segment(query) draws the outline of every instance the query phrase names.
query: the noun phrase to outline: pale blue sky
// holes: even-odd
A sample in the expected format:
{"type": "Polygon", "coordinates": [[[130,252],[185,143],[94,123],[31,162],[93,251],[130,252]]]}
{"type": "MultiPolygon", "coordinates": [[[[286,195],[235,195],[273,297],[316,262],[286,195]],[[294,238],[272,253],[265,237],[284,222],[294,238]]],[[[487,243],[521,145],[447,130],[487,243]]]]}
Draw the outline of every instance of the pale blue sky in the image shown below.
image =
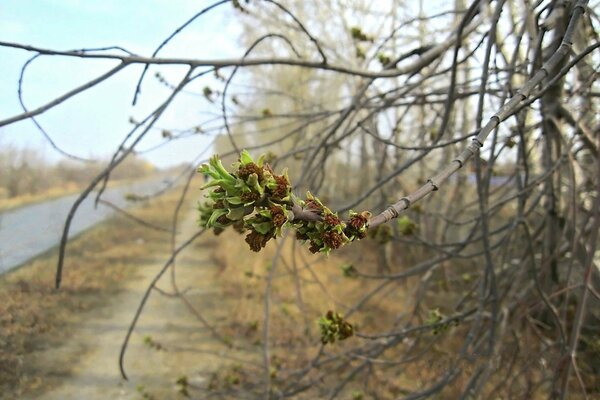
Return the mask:
{"type": "MultiPolygon", "coordinates": [[[[0,40],[61,50],[119,45],[137,54],[148,55],[175,29],[198,11],[215,1],[181,0],[136,0],[130,1],[104,0],[5,0],[0,3],[0,40]]],[[[114,150],[130,127],[129,116],[141,117],[165,99],[169,92],[152,77],[157,70],[174,83],[185,69],[181,67],[168,67],[152,68],[142,89],[143,95],[136,108],[131,106],[135,84],[142,68],[136,65],[129,68],[93,89],[74,98],[43,115],[38,119],[60,147],[79,156],[105,156],[114,150]]],[[[244,51],[237,45],[240,31],[235,12],[229,3],[198,20],[162,51],[161,55],[194,58],[226,58],[240,56],[244,51]]],[[[88,61],[58,57],[42,57],[28,69],[24,86],[25,102],[31,109],[110,69],[116,63],[104,61],[88,61]]],[[[0,120],[21,113],[17,95],[17,81],[22,64],[34,53],[0,47],[0,120]]],[[[174,129],[191,127],[207,118],[202,112],[219,111],[200,96],[182,94],[157,125],[174,129]]],[[[23,121],[0,129],[0,145],[32,146],[40,149],[48,159],[57,159],[57,153],[51,150],[31,121],[23,121]]],[[[170,145],[147,155],[148,159],[161,166],[191,160],[210,140],[205,137],[194,137],[170,145]]],[[[155,131],[139,148],[148,148],[162,141],[160,131],[155,131]]],[[[200,91],[204,85],[217,86],[212,76],[192,87],[200,91]]]]}

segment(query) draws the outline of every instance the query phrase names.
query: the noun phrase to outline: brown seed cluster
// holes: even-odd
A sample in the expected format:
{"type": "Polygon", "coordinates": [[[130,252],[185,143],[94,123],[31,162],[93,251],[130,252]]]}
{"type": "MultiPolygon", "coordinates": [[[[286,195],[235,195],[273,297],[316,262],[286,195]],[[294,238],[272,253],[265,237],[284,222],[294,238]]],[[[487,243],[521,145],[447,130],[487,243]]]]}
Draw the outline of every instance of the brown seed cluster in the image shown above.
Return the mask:
{"type": "Polygon", "coordinates": [[[249,234],[246,236],[245,241],[249,246],[251,250],[255,252],[259,252],[263,248],[267,245],[266,244],[271,237],[267,235],[263,235],[258,232],[252,229],[249,234]]]}
{"type": "Polygon", "coordinates": [[[353,240],[359,239],[358,240],[362,239],[366,237],[366,230],[365,228],[368,222],[369,216],[370,214],[367,212],[363,212],[359,214],[355,214],[350,217],[344,230],[345,235],[353,240]]]}
{"type": "Polygon", "coordinates": [[[306,199],[305,202],[305,208],[312,210],[318,211],[322,211],[323,209],[323,207],[316,200],[312,199],[306,199]]]}
{"type": "Polygon", "coordinates": [[[216,221],[220,224],[225,225],[226,225],[232,222],[226,215],[220,215],[222,216],[218,217],[216,221]]]}
{"type": "Polygon", "coordinates": [[[272,195],[273,198],[277,199],[281,199],[285,198],[288,194],[290,185],[287,179],[284,175],[274,175],[273,177],[277,183],[277,187],[273,190],[272,195]]]}
{"type": "Polygon", "coordinates": [[[354,335],[354,327],[338,313],[330,310],[326,314],[319,322],[321,329],[321,342],[324,344],[333,343],[337,340],[344,340],[354,335]]]}
{"type": "Polygon", "coordinates": [[[254,202],[260,199],[260,194],[255,192],[244,192],[240,197],[240,199],[245,203],[254,202]]]}
{"type": "Polygon", "coordinates": [[[309,251],[314,254],[319,252],[321,247],[321,246],[315,242],[311,240],[310,242],[309,251]]]}
{"type": "Polygon", "coordinates": [[[340,224],[341,224],[341,220],[336,216],[332,214],[326,214],[323,218],[323,222],[325,222],[325,224],[332,226],[336,226],[340,224]]]}
{"type": "Polygon", "coordinates": [[[296,231],[296,239],[299,240],[304,241],[309,239],[308,235],[305,233],[301,233],[300,231],[296,231]]]}
{"type": "Polygon", "coordinates": [[[287,218],[282,208],[274,206],[273,205],[270,209],[271,214],[273,223],[276,227],[281,227],[287,220],[287,218]]]}
{"type": "Polygon", "coordinates": [[[263,180],[263,170],[260,166],[259,168],[255,163],[250,163],[248,164],[240,167],[238,171],[238,177],[239,177],[244,180],[247,180],[249,176],[253,173],[257,175],[259,181],[263,180]]]}
{"type": "Polygon", "coordinates": [[[365,215],[361,214],[356,214],[358,215],[354,215],[349,219],[348,224],[349,225],[353,228],[357,230],[363,228],[368,221],[368,219],[365,215]]]}
{"type": "Polygon", "coordinates": [[[344,243],[344,240],[342,235],[336,232],[332,231],[325,231],[327,232],[323,232],[322,237],[323,242],[332,249],[336,249],[341,247],[344,243]]]}

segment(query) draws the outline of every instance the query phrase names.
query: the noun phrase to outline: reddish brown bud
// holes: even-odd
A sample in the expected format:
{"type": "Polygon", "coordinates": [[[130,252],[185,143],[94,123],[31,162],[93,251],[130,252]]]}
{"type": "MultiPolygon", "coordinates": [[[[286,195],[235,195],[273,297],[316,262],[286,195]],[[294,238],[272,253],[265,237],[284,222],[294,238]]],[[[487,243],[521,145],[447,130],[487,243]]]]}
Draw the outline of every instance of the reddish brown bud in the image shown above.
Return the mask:
{"type": "Polygon", "coordinates": [[[339,218],[332,214],[328,214],[324,216],[323,221],[327,224],[331,226],[335,226],[341,224],[341,220],[339,218]]]}
{"type": "Polygon", "coordinates": [[[286,197],[288,195],[289,191],[289,183],[285,176],[281,175],[275,175],[273,176],[277,184],[277,187],[273,190],[272,197],[276,199],[282,199],[286,197]]]}
{"type": "Polygon", "coordinates": [[[277,227],[281,227],[287,220],[287,218],[282,208],[274,206],[273,205],[270,209],[270,210],[272,217],[273,224],[277,227]]]}
{"type": "Polygon", "coordinates": [[[218,217],[216,221],[220,224],[225,225],[226,225],[232,222],[226,215],[220,215],[222,216],[218,217]]]}
{"type": "Polygon", "coordinates": [[[324,243],[328,246],[333,249],[336,249],[342,246],[344,242],[342,235],[336,232],[324,232],[322,235],[322,239],[324,243]]]}
{"type": "Polygon", "coordinates": [[[267,245],[266,244],[271,236],[263,235],[252,229],[249,234],[246,236],[245,240],[248,244],[252,251],[258,252],[267,245]]]}
{"type": "Polygon", "coordinates": [[[306,200],[305,201],[305,208],[318,211],[322,211],[323,209],[323,208],[316,200],[312,199],[308,199],[306,200]]]}
{"type": "Polygon", "coordinates": [[[310,238],[304,233],[302,233],[298,231],[296,231],[296,239],[299,240],[307,240],[310,238]]]}
{"type": "Polygon", "coordinates": [[[367,217],[361,214],[357,214],[350,217],[348,224],[357,230],[363,228],[368,221],[367,217]]]}
{"type": "Polygon", "coordinates": [[[250,163],[248,164],[240,167],[238,171],[238,175],[241,179],[246,180],[250,175],[254,173],[258,176],[259,181],[263,179],[263,170],[255,164],[254,163],[250,163]]]}
{"type": "Polygon", "coordinates": [[[314,253],[318,253],[320,250],[321,246],[319,245],[315,242],[311,240],[310,242],[309,251],[314,254],[314,253]]]}
{"type": "Polygon", "coordinates": [[[241,194],[240,199],[245,203],[253,202],[258,200],[260,197],[259,193],[253,192],[246,192],[241,194]]]}

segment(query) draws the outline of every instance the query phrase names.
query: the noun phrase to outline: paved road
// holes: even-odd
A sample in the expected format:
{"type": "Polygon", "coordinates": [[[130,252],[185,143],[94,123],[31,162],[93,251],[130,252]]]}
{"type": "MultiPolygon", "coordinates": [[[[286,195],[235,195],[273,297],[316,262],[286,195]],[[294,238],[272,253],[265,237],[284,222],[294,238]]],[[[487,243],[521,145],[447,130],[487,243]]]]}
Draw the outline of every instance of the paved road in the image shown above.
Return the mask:
{"type": "MultiPolygon", "coordinates": [[[[42,203],[23,207],[13,211],[0,212],[0,274],[18,266],[33,257],[55,246],[59,243],[66,217],[70,208],[79,194],[74,194],[42,203]]],[[[94,196],[89,196],[80,206],[73,220],[70,231],[70,237],[75,235],[103,220],[116,212],[107,206],[100,203],[95,210],[93,202],[94,196]]],[[[102,198],[122,208],[128,207],[128,203],[125,199],[126,193],[134,193],[139,195],[150,194],[162,187],[161,180],[152,180],[108,189],[102,198]]]]}

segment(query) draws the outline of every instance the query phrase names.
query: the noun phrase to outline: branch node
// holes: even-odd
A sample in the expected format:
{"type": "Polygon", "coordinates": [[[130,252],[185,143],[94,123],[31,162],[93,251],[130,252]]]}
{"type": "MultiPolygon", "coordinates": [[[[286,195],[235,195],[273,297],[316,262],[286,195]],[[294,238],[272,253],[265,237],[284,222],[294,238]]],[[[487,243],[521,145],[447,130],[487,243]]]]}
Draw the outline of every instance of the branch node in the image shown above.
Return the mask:
{"type": "Polygon", "coordinates": [[[393,206],[389,206],[384,213],[385,214],[386,222],[391,220],[392,219],[397,218],[399,214],[397,210],[393,206]]]}
{"type": "Polygon", "coordinates": [[[438,190],[438,186],[431,178],[426,181],[428,182],[432,185],[433,189],[433,191],[437,191],[438,190]]]}
{"type": "Polygon", "coordinates": [[[411,205],[411,202],[409,198],[407,197],[403,197],[400,200],[400,201],[404,201],[406,206],[405,207],[404,209],[408,209],[411,205]]]}

